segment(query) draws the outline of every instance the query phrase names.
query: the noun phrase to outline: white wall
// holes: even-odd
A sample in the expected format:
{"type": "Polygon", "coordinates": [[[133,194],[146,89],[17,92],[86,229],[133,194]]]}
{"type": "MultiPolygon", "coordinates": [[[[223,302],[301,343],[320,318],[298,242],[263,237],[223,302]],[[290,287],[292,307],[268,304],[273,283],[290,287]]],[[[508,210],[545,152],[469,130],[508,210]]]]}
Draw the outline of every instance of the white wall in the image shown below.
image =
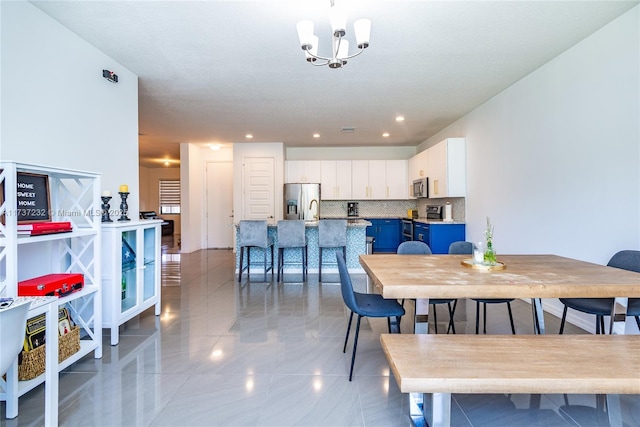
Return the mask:
{"type": "MultiPolygon", "coordinates": [[[[208,148],[182,142],[180,155],[181,161],[180,173],[181,185],[181,239],[181,252],[188,253],[202,249],[206,247],[206,234],[207,230],[206,217],[206,162],[228,162],[233,161],[234,148],[230,147],[223,148],[219,151],[213,151],[208,148]]],[[[228,183],[224,185],[233,185],[233,183],[228,183]]]]}
{"type": "MultiPolygon", "coordinates": [[[[494,243],[498,253],[549,253],[604,264],[620,249],[640,249],[640,25],[640,6],[633,9],[521,80],[422,144],[421,150],[447,137],[465,136],[467,144],[468,185],[466,210],[468,239],[481,240],[487,215],[495,225],[494,243]]],[[[585,323],[575,317],[580,326],[594,328],[592,315],[585,323]]]]}
{"type": "Polygon", "coordinates": [[[129,218],[137,218],[139,209],[138,158],[138,85],[137,76],[74,34],[31,4],[25,1],[9,2],[4,1],[0,3],[1,17],[1,53],[0,78],[1,104],[0,159],[102,173],[102,188],[116,194],[111,206],[120,202],[116,193],[120,184],[128,184],[130,189],[129,204],[129,218]],[[113,70],[120,78],[116,85],[102,78],[102,69],[113,70]]]}

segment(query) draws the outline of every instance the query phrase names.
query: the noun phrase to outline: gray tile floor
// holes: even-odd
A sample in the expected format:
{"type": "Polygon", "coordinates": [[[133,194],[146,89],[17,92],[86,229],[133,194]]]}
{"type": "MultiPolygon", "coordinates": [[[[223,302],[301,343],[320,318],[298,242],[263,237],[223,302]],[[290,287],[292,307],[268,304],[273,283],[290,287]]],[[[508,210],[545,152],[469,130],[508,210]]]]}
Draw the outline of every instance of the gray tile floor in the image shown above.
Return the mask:
{"type": "MultiPolygon", "coordinates": [[[[400,393],[379,344],[379,334],[386,330],[386,320],[363,321],[353,382],[348,381],[349,355],[341,352],[348,315],[341,298],[337,275],[326,274],[326,283],[319,285],[314,274],[306,284],[299,283],[300,275],[285,276],[286,284],[261,283],[261,274],[239,284],[234,279],[232,252],[224,250],[201,251],[179,256],[174,249],[164,247],[162,315],[156,318],[151,309],[121,327],[120,344],[112,347],[105,329],[103,359],[87,357],[61,373],[59,419],[62,426],[409,426],[408,397],[400,393]]],[[[596,396],[571,395],[453,395],[453,426],[608,426],[606,414],[596,396]]],[[[41,386],[23,396],[19,402],[20,415],[14,420],[1,419],[0,426],[39,426],[43,424],[44,394],[41,386]]],[[[460,300],[456,314],[457,333],[475,333],[475,304],[460,300]]],[[[502,304],[489,307],[488,333],[510,333],[506,307],[502,304]]],[[[625,426],[640,426],[640,396],[620,396],[625,426]]],[[[517,333],[532,334],[531,312],[528,304],[516,300],[513,305],[517,333]]],[[[559,323],[557,318],[549,316],[545,319],[548,333],[557,333],[559,323]]],[[[407,303],[408,315],[403,322],[404,333],[411,333],[412,303],[407,303]]],[[[443,306],[438,317],[440,331],[445,330],[448,318],[443,306]]],[[[354,274],[355,285],[364,290],[367,277],[354,274]]],[[[567,333],[585,333],[572,326],[567,333]]],[[[4,406],[2,402],[0,412],[4,417],[4,406]]]]}

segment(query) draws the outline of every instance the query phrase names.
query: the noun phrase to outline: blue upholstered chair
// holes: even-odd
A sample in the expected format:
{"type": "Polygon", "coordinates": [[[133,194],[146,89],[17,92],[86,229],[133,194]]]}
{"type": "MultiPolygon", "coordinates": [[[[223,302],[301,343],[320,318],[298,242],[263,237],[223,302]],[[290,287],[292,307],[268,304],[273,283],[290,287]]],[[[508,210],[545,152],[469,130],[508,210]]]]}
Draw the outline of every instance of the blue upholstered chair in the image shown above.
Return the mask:
{"type": "MultiPolygon", "coordinates": [[[[610,315],[612,310],[614,298],[559,298],[564,305],[564,307],[559,334],[563,333],[568,307],[588,314],[592,314],[596,316],[596,334],[605,333],[604,320],[604,316],[610,315]]],[[[607,265],[613,267],[640,273],[640,251],[636,250],[623,250],[613,255],[607,265]]],[[[634,317],[640,330],[640,298],[630,298],[628,301],[627,314],[634,317]]]]}
{"type": "Polygon", "coordinates": [[[303,281],[306,281],[307,269],[307,244],[305,232],[305,220],[282,220],[277,222],[278,250],[278,265],[277,280],[279,283],[284,267],[284,253],[285,249],[301,249],[301,255],[303,275],[303,281]]]}
{"type": "Polygon", "coordinates": [[[405,313],[404,308],[395,300],[384,299],[380,294],[367,294],[355,292],[352,283],[344,258],[338,251],[336,257],[339,271],[341,286],[341,292],[345,304],[351,311],[343,349],[343,353],[345,353],[353,317],[354,313],[358,315],[352,354],[349,377],[350,382],[352,378],[353,371],[356,354],[361,317],[377,317],[375,318],[387,317],[388,330],[391,334],[391,317],[395,317],[395,323],[397,327],[397,332],[400,333],[400,324],[401,318],[405,313]]]}
{"type": "MultiPolygon", "coordinates": [[[[476,334],[479,334],[479,322],[480,304],[482,304],[483,312],[483,333],[486,333],[486,312],[487,304],[495,304],[506,303],[507,305],[512,333],[515,334],[515,329],[512,312],[510,304],[514,299],[492,299],[472,298],[476,303],[476,334]]],[[[449,254],[473,254],[473,244],[470,242],[462,241],[452,242],[449,248],[449,254]]]]}
{"type": "Polygon", "coordinates": [[[318,281],[322,282],[323,250],[329,248],[342,248],[343,259],[346,259],[347,231],[347,220],[320,220],[318,226],[319,254],[319,265],[318,263],[319,272],[318,281]]]}
{"type": "Polygon", "coordinates": [[[241,282],[242,272],[247,269],[247,277],[249,277],[250,271],[250,258],[251,248],[259,248],[263,250],[264,256],[264,281],[267,282],[267,273],[270,269],[273,277],[274,252],[273,243],[273,239],[268,236],[267,220],[240,220],[239,227],[238,247],[240,251],[240,257],[238,281],[241,282]],[[267,253],[270,248],[271,254],[271,262],[269,267],[267,261],[267,253]],[[247,265],[243,268],[243,261],[245,250],[247,254],[247,265]]]}
{"type": "MultiPolygon", "coordinates": [[[[435,332],[438,333],[436,307],[437,304],[447,304],[449,314],[450,318],[447,333],[451,332],[455,334],[454,316],[457,300],[453,299],[429,299],[429,302],[432,306],[435,332]]],[[[407,241],[400,244],[397,250],[397,254],[418,254],[431,255],[432,252],[427,244],[421,241],[407,241]]],[[[404,305],[404,298],[400,304],[404,305]]]]}

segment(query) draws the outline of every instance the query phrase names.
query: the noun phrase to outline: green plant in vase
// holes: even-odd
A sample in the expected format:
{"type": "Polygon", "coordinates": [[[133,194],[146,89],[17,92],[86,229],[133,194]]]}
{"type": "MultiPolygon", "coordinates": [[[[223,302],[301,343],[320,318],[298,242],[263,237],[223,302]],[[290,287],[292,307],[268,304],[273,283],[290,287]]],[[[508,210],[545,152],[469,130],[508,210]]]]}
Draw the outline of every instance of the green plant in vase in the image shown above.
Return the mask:
{"type": "Polygon", "coordinates": [[[487,224],[485,232],[486,243],[486,247],[484,255],[484,263],[490,265],[496,265],[496,254],[493,248],[492,244],[493,234],[494,228],[490,221],[490,217],[487,217],[487,224]]]}

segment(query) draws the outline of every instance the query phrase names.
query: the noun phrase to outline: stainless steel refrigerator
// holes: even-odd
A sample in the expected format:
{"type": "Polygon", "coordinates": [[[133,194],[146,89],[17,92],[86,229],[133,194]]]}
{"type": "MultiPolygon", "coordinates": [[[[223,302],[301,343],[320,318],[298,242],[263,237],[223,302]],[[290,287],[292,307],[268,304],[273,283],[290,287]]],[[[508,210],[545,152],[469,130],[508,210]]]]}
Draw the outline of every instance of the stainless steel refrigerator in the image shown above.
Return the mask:
{"type": "Polygon", "coordinates": [[[311,221],[319,219],[320,213],[320,184],[310,183],[290,183],[284,185],[284,218],[290,220],[302,220],[311,221]]]}

